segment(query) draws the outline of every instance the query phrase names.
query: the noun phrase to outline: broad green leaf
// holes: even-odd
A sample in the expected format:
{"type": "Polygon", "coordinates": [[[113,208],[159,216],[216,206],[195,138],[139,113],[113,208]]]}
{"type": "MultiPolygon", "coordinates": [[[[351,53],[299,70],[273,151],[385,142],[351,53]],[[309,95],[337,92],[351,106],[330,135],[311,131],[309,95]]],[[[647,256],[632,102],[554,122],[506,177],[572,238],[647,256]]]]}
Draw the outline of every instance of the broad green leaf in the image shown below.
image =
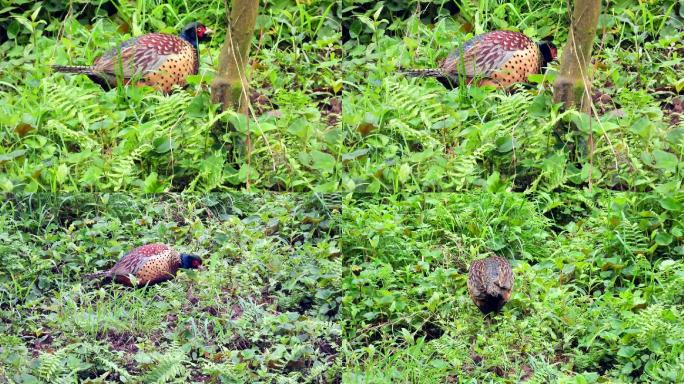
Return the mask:
{"type": "Polygon", "coordinates": [[[512,136],[508,135],[500,137],[496,140],[497,150],[498,152],[502,153],[506,153],[512,151],[515,145],[515,140],[512,136]]]}
{"type": "Polygon", "coordinates": [[[659,231],[656,235],[655,240],[658,245],[666,246],[672,243],[673,239],[672,235],[666,232],[659,231]]]}
{"type": "Polygon", "coordinates": [[[310,154],[312,161],[312,165],[311,163],[312,168],[322,171],[329,172],[333,171],[336,162],[335,158],[331,155],[317,150],[313,150],[310,154]]]}
{"type": "Polygon", "coordinates": [[[341,160],[344,162],[354,160],[367,154],[370,150],[369,148],[362,148],[349,153],[346,153],[341,156],[341,160]]]}
{"type": "Polygon", "coordinates": [[[411,168],[409,164],[405,163],[404,162],[401,166],[397,175],[400,182],[405,182],[409,179],[411,172],[411,168]]]}
{"type": "Polygon", "coordinates": [[[0,163],[4,162],[5,161],[10,161],[22,156],[27,152],[24,150],[15,150],[15,151],[8,153],[4,154],[0,154],[0,163]]]}
{"type": "Polygon", "coordinates": [[[677,167],[678,159],[674,154],[658,149],[653,151],[653,156],[655,160],[655,168],[671,171],[675,171],[677,167]]]}
{"type": "Polygon", "coordinates": [[[677,199],[670,197],[665,197],[667,198],[660,199],[659,202],[662,207],[667,210],[672,211],[681,211],[682,209],[682,205],[677,199]]]}
{"type": "Polygon", "coordinates": [[[154,148],[154,151],[159,154],[163,154],[170,151],[172,148],[172,143],[169,137],[160,137],[156,139],[154,139],[152,144],[154,148]]]}

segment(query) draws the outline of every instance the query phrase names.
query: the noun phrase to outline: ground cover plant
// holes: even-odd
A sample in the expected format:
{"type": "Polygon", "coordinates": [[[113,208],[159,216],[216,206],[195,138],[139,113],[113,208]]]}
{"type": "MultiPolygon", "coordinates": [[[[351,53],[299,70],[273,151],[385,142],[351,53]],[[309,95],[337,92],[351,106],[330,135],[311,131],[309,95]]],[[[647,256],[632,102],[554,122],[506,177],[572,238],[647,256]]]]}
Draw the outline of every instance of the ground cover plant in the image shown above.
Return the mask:
{"type": "Polygon", "coordinates": [[[341,141],[339,123],[341,110],[340,29],[331,1],[300,2],[281,0],[263,2],[257,22],[250,64],[252,106],[249,119],[230,111],[221,112],[212,104],[207,90],[218,62],[218,51],[225,38],[225,8],[231,4],[222,0],[194,1],[127,1],[88,0],[76,2],[18,1],[0,2],[0,190],[17,192],[66,191],[113,191],[130,190],[148,192],[187,190],[205,191],[244,187],[279,190],[332,190],[337,186],[330,178],[341,141]],[[149,32],[175,33],[190,21],[200,21],[217,32],[211,42],[200,45],[200,72],[189,79],[190,87],[166,97],[150,89],[128,87],[105,92],[84,76],[67,76],[51,73],[49,65],[90,65],[94,58],[128,38],[149,32]],[[248,133],[251,137],[251,147],[246,146],[248,133]],[[330,183],[316,183],[320,178],[330,183]]]}
{"type": "Polygon", "coordinates": [[[154,197],[133,197],[124,194],[8,195],[0,209],[0,381],[22,383],[69,382],[165,382],[278,383],[333,382],[339,373],[338,351],[341,336],[338,309],[341,298],[341,269],[337,220],[341,208],[339,197],[326,195],[260,194],[163,195],[154,197]],[[207,270],[180,273],[174,280],[139,290],[118,285],[100,285],[82,280],[84,274],[109,267],[128,249],[151,242],[164,242],[202,257],[207,270]]]}
{"type": "Polygon", "coordinates": [[[645,191],[667,182],[681,180],[684,128],[681,117],[684,107],[681,93],[684,88],[682,55],[684,51],[684,4],[675,0],[646,2],[620,1],[603,2],[593,57],[593,118],[589,120],[572,111],[564,112],[552,103],[551,86],[559,64],[551,65],[546,75],[531,76],[529,86],[510,93],[475,87],[463,87],[449,92],[433,79],[409,79],[397,73],[400,68],[434,68],[461,43],[476,34],[499,29],[523,32],[534,40],[551,39],[561,48],[567,39],[569,14],[566,0],[509,1],[452,1],[344,2],[343,31],[345,58],[343,65],[345,80],[343,126],[345,134],[341,187],[347,190],[374,192],[425,191],[457,191],[478,188],[494,178],[519,191],[545,191],[588,186],[620,190],[645,191]],[[586,150],[590,128],[593,132],[594,149],[586,150]],[[569,122],[578,123],[579,131],[565,129],[569,122]]]}
{"type": "Polygon", "coordinates": [[[570,383],[615,382],[681,382],[684,378],[684,299],[684,222],[681,210],[684,195],[679,194],[676,211],[656,195],[629,193],[578,193],[528,196],[508,193],[398,195],[383,197],[364,196],[347,201],[343,212],[342,245],[344,256],[342,322],[344,337],[341,351],[345,364],[343,382],[358,383],[414,382],[419,383],[505,382],[570,383]],[[494,253],[511,261],[515,279],[512,296],[500,314],[485,318],[471,301],[465,288],[469,263],[494,253]]]}

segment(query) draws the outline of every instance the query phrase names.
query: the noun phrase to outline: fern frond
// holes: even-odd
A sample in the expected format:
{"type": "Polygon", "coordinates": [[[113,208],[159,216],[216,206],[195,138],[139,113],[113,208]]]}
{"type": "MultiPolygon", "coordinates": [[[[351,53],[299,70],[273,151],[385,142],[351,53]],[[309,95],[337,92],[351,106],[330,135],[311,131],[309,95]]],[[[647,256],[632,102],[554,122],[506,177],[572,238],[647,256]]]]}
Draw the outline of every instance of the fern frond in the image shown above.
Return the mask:
{"type": "Polygon", "coordinates": [[[174,344],[164,353],[159,355],[154,368],[145,375],[142,381],[146,383],[166,383],[180,376],[185,376],[187,372],[186,369],[186,365],[189,361],[187,356],[181,347],[175,344],[174,344]]]}

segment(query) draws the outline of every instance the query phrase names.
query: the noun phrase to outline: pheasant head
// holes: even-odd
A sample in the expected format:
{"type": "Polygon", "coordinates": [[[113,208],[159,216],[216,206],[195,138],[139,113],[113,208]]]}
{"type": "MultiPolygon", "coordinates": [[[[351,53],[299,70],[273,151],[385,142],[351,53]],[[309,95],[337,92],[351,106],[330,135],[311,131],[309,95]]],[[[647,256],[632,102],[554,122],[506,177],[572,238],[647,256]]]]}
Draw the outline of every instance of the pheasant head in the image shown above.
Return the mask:
{"type": "Polygon", "coordinates": [[[197,48],[199,42],[205,42],[210,40],[213,31],[202,24],[198,22],[193,22],[188,24],[182,29],[180,33],[180,37],[187,41],[196,48],[197,48]]]}

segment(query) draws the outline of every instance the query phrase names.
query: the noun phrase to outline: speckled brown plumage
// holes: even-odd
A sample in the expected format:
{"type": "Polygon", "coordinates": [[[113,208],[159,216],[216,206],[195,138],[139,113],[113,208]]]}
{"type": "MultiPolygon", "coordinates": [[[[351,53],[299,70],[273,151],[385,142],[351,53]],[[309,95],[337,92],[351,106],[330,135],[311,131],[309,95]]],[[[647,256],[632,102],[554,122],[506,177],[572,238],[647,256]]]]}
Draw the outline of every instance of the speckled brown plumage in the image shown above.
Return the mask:
{"type": "Polygon", "coordinates": [[[420,77],[434,77],[449,89],[459,85],[459,75],[463,76],[464,83],[469,84],[474,82],[478,85],[492,85],[498,88],[506,88],[513,84],[527,81],[529,75],[541,72],[548,62],[555,60],[556,54],[556,48],[549,42],[536,43],[523,34],[509,31],[492,31],[472,38],[465,43],[445,59],[437,69],[403,71],[405,75],[420,77]]]}
{"type": "Polygon", "coordinates": [[[113,267],[106,271],[96,273],[84,276],[89,279],[96,278],[101,278],[110,279],[122,284],[129,286],[133,286],[130,275],[135,276],[139,287],[149,284],[156,284],[173,278],[179,268],[198,268],[201,264],[201,260],[197,256],[181,254],[167,245],[158,243],[141,246],[132,250],[121,258],[113,267]]]}
{"type": "Polygon", "coordinates": [[[92,66],[53,66],[53,71],[58,72],[85,74],[92,80],[106,89],[116,87],[119,77],[124,84],[147,85],[166,93],[170,93],[174,86],[184,86],[187,82],[187,76],[197,74],[199,69],[199,59],[197,47],[198,41],[207,40],[211,31],[199,23],[191,23],[182,30],[179,36],[157,33],[151,33],[139,36],[128,40],[95,59],[92,66]]]}
{"type": "Polygon", "coordinates": [[[473,301],[483,313],[487,314],[491,312],[500,310],[510,297],[513,286],[513,276],[511,267],[507,260],[498,256],[492,256],[484,259],[477,260],[472,263],[469,271],[467,284],[469,293],[473,301]]]}

